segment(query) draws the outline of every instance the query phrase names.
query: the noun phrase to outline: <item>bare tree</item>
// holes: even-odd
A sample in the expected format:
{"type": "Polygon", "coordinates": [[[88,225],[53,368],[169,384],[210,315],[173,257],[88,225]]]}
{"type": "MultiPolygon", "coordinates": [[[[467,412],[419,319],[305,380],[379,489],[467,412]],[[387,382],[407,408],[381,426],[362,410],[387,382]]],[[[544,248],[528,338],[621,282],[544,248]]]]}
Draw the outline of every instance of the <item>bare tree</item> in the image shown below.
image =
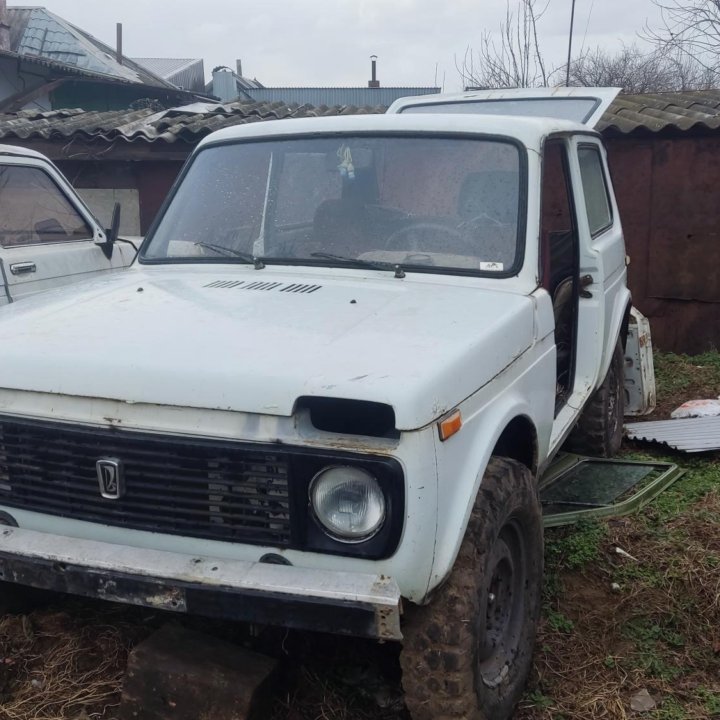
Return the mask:
{"type": "Polygon", "coordinates": [[[712,75],[704,68],[682,53],[672,48],[658,49],[646,53],[635,44],[621,47],[618,52],[612,53],[599,48],[587,51],[570,62],[570,84],[576,86],[608,86],[621,87],[625,93],[642,93],[702,89],[712,86],[712,75]]]}
{"type": "Polygon", "coordinates": [[[660,11],[660,22],[658,26],[647,25],[642,35],[664,51],[671,50],[681,55],[693,65],[698,65],[713,76],[715,84],[720,76],[720,0],[652,0],[660,11]]]}
{"type": "Polygon", "coordinates": [[[545,6],[539,10],[538,0],[517,0],[517,8],[512,10],[510,0],[507,0],[505,21],[500,26],[499,41],[491,33],[485,30],[480,43],[480,49],[475,51],[468,46],[461,63],[456,57],[456,65],[465,87],[486,88],[496,88],[548,86],[550,78],[541,50],[538,35],[538,22],[546,11],[549,0],[545,0],[545,6]]]}

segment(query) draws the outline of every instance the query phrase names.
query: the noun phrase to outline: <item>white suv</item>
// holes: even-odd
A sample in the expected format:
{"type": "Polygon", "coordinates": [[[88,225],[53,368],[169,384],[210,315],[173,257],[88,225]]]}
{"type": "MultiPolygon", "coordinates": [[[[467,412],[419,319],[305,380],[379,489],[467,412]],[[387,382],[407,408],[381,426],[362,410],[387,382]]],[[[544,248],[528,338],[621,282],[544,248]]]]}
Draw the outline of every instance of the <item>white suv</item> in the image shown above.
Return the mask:
{"type": "Polygon", "coordinates": [[[0,574],[7,581],[173,610],[401,641],[407,703],[416,718],[509,717],[528,676],[541,597],[544,538],[536,478],[565,440],[608,456],[619,444],[623,409],[622,350],[630,309],[622,233],[600,136],[580,123],[551,119],[404,114],[258,122],[213,133],[196,148],[129,271],[56,293],[50,302],[30,299],[0,314],[0,428],[0,574]]]}

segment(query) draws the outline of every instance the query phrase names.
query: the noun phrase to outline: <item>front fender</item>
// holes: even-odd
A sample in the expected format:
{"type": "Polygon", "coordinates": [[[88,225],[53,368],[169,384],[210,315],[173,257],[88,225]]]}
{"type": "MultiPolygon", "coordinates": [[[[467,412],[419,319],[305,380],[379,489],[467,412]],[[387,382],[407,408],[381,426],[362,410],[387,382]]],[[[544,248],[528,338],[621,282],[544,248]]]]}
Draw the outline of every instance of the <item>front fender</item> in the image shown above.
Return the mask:
{"type": "Polygon", "coordinates": [[[554,414],[555,388],[555,348],[551,335],[535,345],[507,368],[490,383],[460,406],[463,419],[462,430],[444,442],[436,439],[436,452],[438,471],[438,516],[435,555],[427,595],[449,575],[460,548],[485,470],[495,447],[503,431],[514,418],[526,417],[534,427],[537,437],[538,456],[541,463],[547,457],[554,414]]]}

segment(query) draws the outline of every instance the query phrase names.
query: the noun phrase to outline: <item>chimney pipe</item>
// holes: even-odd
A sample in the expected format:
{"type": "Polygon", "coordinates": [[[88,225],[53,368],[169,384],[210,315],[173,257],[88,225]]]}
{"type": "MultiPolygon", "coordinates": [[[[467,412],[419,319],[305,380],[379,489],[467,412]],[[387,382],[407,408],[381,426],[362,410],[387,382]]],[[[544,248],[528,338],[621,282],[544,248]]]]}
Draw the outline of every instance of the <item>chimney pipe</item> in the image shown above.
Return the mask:
{"type": "Polygon", "coordinates": [[[377,72],[376,68],[377,60],[377,55],[371,55],[371,79],[368,83],[368,88],[379,88],[380,84],[377,78],[377,72]]]}
{"type": "Polygon", "coordinates": [[[236,74],[240,77],[244,76],[243,75],[242,70],[242,60],[240,59],[236,59],[236,74]]]}
{"type": "Polygon", "coordinates": [[[119,64],[123,64],[122,43],[122,23],[116,23],[116,59],[119,64]]]}
{"type": "Polygon", "coordinates": [[[8,22],[7,7],[6,0],[0,0],[0,50],[10,51],[10,30],[8,22]]]}

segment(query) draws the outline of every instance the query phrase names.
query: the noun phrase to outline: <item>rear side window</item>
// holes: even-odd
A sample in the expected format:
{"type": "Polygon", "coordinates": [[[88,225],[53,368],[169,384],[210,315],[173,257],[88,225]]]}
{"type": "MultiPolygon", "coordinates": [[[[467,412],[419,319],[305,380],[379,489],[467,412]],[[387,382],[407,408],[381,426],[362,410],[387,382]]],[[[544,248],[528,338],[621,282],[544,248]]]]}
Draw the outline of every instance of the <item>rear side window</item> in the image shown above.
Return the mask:
{"type": "Polygon", "coordinates": [[[51,177],[39,168],[9,165],[0,168],[0,244],[5,247],[92,239],[93,235],[92,229],[69,201],[51,177]]]}
{"type": "Polygon", "coordinates": [[[592,236],[596,235],[609,227],[612,223],[612,215],[601,155],[598,146],[587,145],[578,148],[578,156],[589,228],[592,236]]]}

